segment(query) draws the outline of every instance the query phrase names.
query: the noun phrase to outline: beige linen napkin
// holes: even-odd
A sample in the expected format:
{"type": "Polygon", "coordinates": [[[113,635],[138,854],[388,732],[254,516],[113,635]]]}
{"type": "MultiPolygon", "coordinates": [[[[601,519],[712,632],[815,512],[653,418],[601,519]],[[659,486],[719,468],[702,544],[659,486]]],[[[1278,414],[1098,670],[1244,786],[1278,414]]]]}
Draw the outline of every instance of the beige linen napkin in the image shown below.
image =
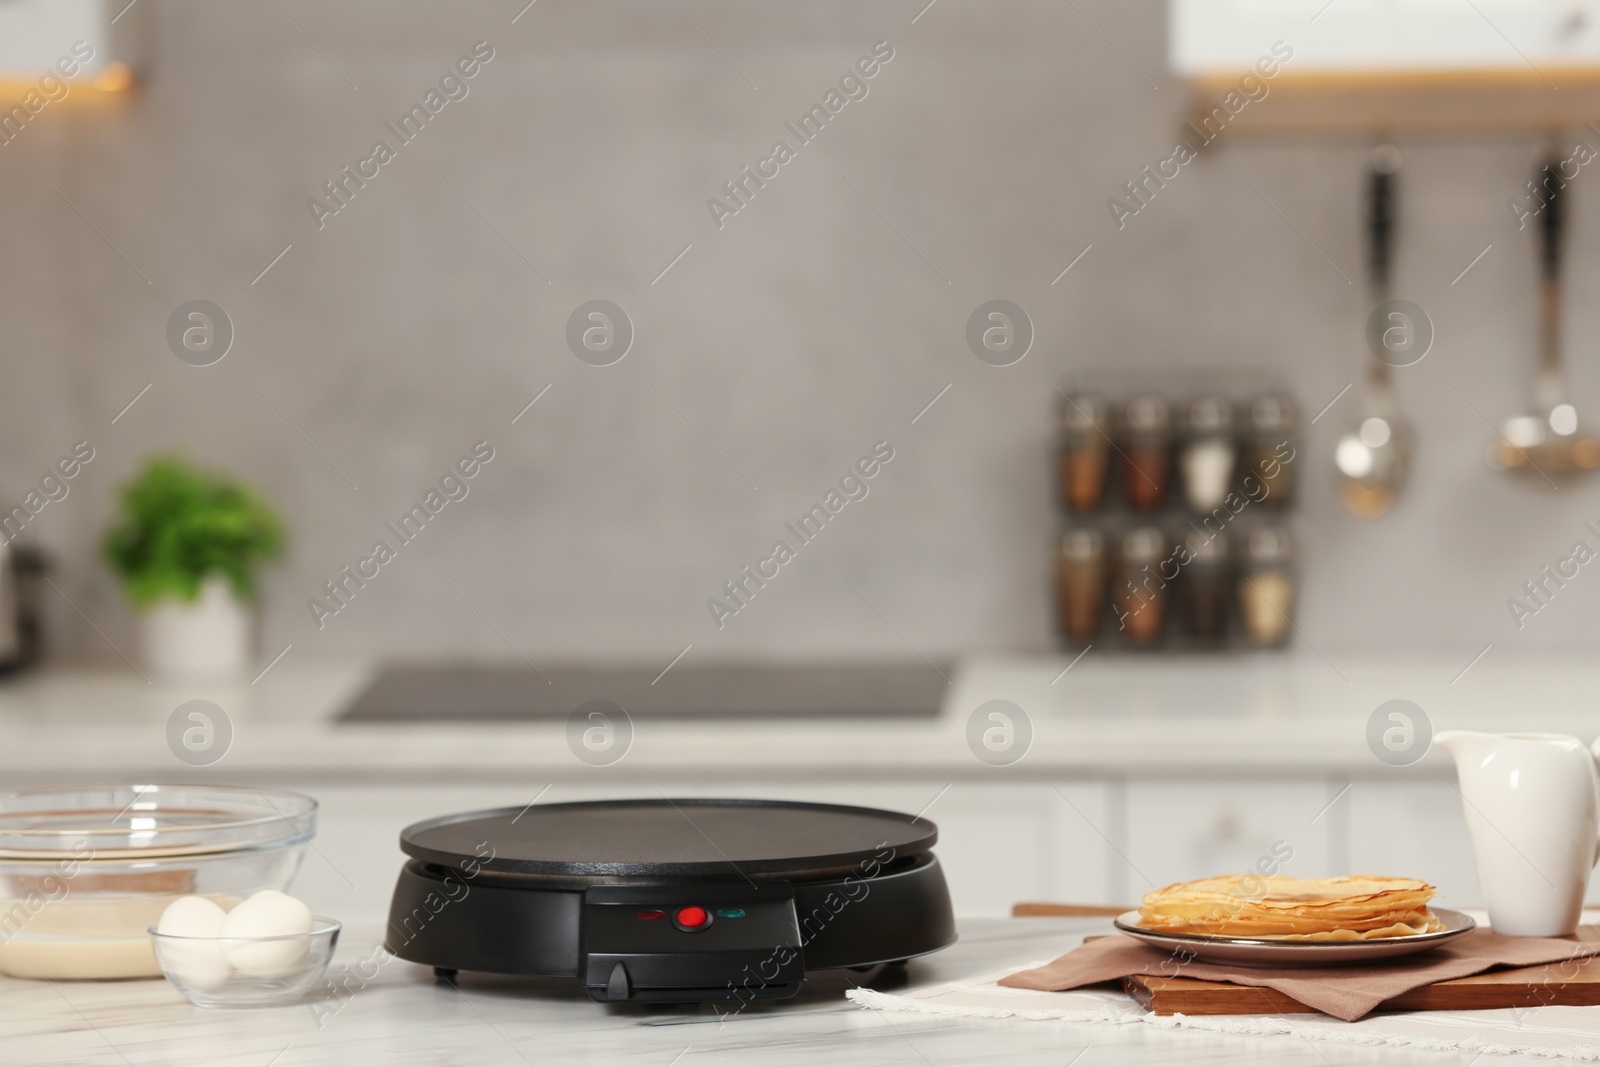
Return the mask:
{"type": "Polygon", "coordinates": [[[1043,966],[1001,978],[999,985],[1034,990],[1061,991],[1138,975],[1192,978],[1274,989],[1302,1004],[1348,1022],[1358,1019],[1387,999],[1431,983],[1476,974],[1498,967],[1520,967],[1555,963],[1600,953],[1600,942],[1580,942],[1562,939],[1509,937],[1478,929],[1444,946],[1423,953],[1362,965],[1339,965],[1316,968],[1253,968],[1205,963],[1144,944],[1122,934],[1095,939],[1043,966]]]}

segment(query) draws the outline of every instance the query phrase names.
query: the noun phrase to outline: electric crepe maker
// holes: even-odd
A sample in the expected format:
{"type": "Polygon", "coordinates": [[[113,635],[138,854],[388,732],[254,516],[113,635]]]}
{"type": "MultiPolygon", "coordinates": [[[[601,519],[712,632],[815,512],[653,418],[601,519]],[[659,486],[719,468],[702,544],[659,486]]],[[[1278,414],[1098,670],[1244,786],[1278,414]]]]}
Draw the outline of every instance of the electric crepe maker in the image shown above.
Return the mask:
{"type": "Polygon", "coordinates": [[[664,798],[540,805],[465,813],[420,822],[403,830],[399,843],[407,857],[392,899],[385,947],[400,959],[432,967],[441,979],[462,971],[577,979],[596,1002],[687,1002],[793,998],[809,972],[900,963],[954,944],[956,935],[946,881],[932,849],[937,830],[927,819],[870,808],[780,801],[664,798]]]}

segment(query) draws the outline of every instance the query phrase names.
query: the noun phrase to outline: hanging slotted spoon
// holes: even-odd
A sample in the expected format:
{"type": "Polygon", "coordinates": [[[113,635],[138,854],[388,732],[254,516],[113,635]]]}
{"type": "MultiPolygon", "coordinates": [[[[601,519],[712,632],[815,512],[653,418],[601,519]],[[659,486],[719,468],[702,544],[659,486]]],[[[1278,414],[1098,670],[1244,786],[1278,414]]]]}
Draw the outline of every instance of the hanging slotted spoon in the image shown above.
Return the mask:
{"type": "MultiPolygon", "coordinates": [[[[1408,478],[1414,438],[1409,424],[1400,416],[1392,385],[1390,363],[1381,357],[1370,329],[1363,333],[1367,340],[1365,409],[1336,444],[1335,461],[1339,476],[1339,497],[1346,510],[1361,518],[1377,518],[1390,510],[1408,478]]],[[[1381,144],[1373,152],[1368,187],[1369,312],[1375,313],[1389,302],[1389,287],[1396,214],[1396,178],[1400,165],[1399,152],[1390,145],[1381,144]]]]}
{"type": "Polygon", "coordinates": [[[1502,424],[1500,436],[1490,445],[1490,465],[1509,472],[1531,485],[1554,487],[1583,476],[1600,466],[1600,442],[1580,424],[1577,410],[1567,398],[1561,341],[1562,295],[1562,244],[1566,226],[1564,183],[1557,171],[1561,161],[1553,156],[1541,167],[1539,180],[1544,202],[1540,212],[1540,242],[1541,280],[1539,314],[1540,343],[1533,383],[1533,409],[1527,413],[1511,417],[1502,424]]]}

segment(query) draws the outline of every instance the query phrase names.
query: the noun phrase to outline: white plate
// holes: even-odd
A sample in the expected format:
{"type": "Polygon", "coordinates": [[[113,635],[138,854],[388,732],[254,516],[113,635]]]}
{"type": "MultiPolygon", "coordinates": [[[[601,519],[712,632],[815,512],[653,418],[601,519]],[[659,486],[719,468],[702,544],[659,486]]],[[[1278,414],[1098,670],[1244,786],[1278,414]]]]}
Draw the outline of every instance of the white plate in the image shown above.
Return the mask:
{"type": "Polygon", "coordinates": [[[1217,935],[1171,934],[1140,928],[1138,910],[1124,912],[1113,921],[1117,929],[1141,942],[1206,962],[1236,964],[1260,967],[1298,967],[1340,963],[1357,963],[1412,954],[1435,948],[1461,937],[1477,926],[1472,918],[1459,912],[1435,908],[1433,912],[1444,925],[1444,929],[1430,933],[1361,941],[1324,941],[1278,940],[1217,935]]]}

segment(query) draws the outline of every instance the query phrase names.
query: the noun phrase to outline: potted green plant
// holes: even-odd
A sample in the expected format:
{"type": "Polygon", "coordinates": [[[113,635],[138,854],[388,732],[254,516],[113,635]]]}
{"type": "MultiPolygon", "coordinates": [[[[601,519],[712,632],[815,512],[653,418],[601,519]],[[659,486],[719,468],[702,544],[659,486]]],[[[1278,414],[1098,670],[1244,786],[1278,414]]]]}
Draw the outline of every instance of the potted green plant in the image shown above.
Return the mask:
{"type": "Polygon", "coordinates": [[[131,602],[142,610],[144,656],[151,669],[170,677],[225,677],[239,674],[247,664],[250,642],[248,605],[256,598],[258,567],[282,553],[282,524],[276,512],[250,488],[225,475],[197,468],[177,455],[150,459],[136,477],[120,489],[120,509],[105,536],[104,552],[131,602]]]}

